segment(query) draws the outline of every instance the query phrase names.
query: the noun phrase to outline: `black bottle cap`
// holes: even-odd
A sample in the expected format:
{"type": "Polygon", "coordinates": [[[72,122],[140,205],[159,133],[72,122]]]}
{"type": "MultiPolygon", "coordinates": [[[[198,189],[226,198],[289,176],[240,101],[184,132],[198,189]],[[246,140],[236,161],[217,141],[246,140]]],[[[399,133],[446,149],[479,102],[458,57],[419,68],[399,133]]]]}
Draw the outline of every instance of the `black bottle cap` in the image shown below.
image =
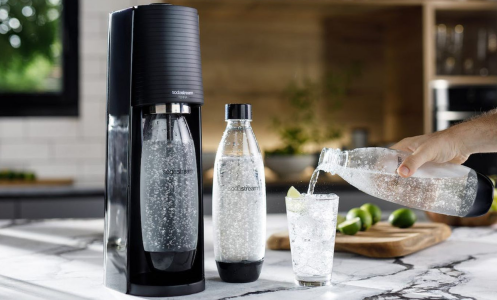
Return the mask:
{"type": "Polygon", "coordinates": [[[251,104],[226,104],[225,107],[225,118],[226,120],[235,119],[243,119],[252,120],[252,113],[251,104]]]}
{"type": "Polygon", "coordinates": [[[491,207],[493,201],[493,197],[494,187],[490,179],[486,176],[477,172],[478,186],[477,194],[474,202],[469,212],[465,217],[475,217],[483,215],[487,213],[491,207]]]}

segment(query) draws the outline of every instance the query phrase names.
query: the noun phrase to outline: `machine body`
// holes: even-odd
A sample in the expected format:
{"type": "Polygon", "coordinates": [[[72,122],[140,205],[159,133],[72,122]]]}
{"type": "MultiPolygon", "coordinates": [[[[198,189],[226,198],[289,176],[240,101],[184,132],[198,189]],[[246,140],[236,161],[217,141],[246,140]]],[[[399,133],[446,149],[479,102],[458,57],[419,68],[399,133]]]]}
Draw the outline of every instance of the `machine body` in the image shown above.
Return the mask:
{"type": "Polygon", "coordinates": [[[205,290],[204,267],[201,155],[201,109],[203,99],[197,11],[192,8],[163,4],[151,4],[118,11],[110,14],[109,25],[107,161],[106,180],[104,252],[105,285],[120,292],[144,296],[176,296],[196,293],[205,290]]]}

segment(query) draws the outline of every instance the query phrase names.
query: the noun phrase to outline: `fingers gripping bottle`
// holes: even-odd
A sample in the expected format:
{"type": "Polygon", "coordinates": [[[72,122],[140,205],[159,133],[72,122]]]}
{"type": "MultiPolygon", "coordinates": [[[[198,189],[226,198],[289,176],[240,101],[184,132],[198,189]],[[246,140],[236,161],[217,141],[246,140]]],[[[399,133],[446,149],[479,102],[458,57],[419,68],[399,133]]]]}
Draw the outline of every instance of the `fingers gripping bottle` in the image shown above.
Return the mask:
{"type": "Polygon", "coordinates": [[[260,274],[265,254],[266,207],[265,182],[263,160],[255,137],[250,124],[252,116],[250,104],[227,104],[225,110],[227,126],[217,152],[214,169],[213,190],[213,208],[214,250],[216,263],[221,279],[227,282],[251,282],[257,280],[260,274]]]}

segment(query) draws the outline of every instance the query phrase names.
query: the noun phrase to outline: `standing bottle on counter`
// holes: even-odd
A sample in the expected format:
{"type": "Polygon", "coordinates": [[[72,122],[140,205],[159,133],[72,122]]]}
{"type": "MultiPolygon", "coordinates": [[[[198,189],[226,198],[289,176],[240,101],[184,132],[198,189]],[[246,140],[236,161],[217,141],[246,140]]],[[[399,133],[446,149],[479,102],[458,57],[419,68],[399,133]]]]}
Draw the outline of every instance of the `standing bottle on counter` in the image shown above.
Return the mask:
{"type": "Polygon", "coordinates": [[[265,179],[263,162],[259,147],[251,127],[252,113],[250,104],[227,104],[225,108],[227,127],[224,133],[217,152],[214,169],[213,188],[213,210],[214,248],[215,258],[219,274],[223,281],[237,283],[251,282],[257,280],[261,272],[265,251],[266,211],[265,179]]]}

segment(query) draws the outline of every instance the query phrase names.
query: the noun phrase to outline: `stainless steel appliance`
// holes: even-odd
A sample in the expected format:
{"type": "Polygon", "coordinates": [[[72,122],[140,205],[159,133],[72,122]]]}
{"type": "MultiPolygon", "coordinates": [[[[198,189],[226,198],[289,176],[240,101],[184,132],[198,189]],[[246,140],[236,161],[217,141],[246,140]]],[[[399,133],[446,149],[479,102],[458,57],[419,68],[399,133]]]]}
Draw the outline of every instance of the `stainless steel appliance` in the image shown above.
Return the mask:
{"type": "MultiPolygon", "coordinates": [[[[497,86],[450,86],[444,81],[436,81],[434,85],[433,96],[434,101],[433,114],[434,131],[439,131],[444,129],[497,107],[497,86]]],[[[490,175],[497,174],[497,153],[487,153],[483,154],[474,154],[463,164],[483,174],[490,175]]]]}

